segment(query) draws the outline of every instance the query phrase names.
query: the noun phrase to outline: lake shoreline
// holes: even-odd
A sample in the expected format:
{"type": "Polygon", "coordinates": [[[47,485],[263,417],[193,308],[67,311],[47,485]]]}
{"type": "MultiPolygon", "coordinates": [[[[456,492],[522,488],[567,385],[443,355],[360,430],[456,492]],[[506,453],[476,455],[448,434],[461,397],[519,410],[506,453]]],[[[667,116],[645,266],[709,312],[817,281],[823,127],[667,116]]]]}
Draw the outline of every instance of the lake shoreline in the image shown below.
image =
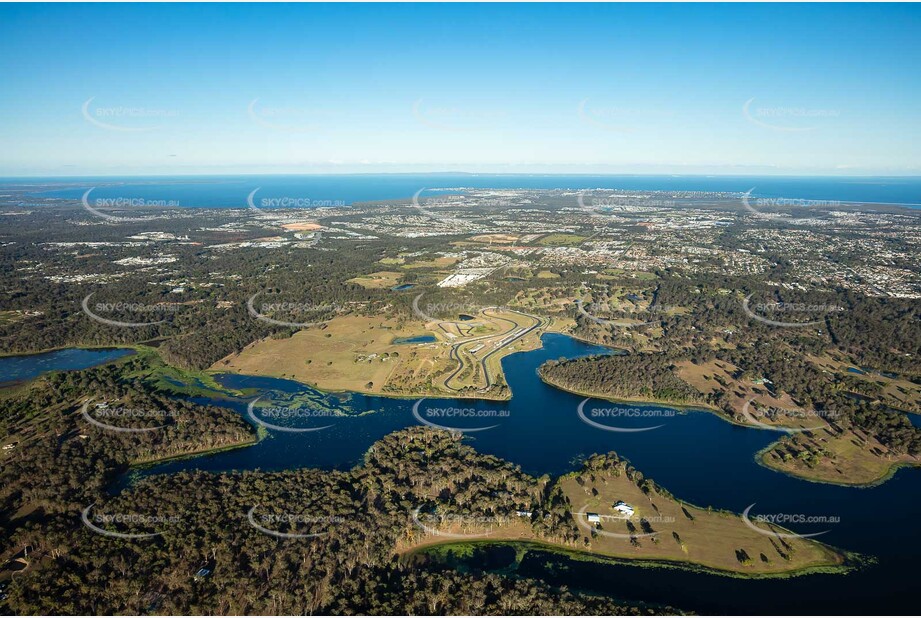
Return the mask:
{"type": "Polygon", "coordinates": [[[30,377],[24,377],[0,382],[0,390],[19,387],[48,374],[58,372],[82,371],[112,363],[121,362],[140,353],[137,347],[130,345],[104,345],[82,346],[65,345],[27,353],[0,353],[0,361],[11,359],[21,359],[25,360],[42,356],[54,354],[60,352],[76,351],[99,352],[108,352],[125,351],[126,353],[114,358],[101,360],[98,362],[83,366],[71,368],[53,369],[42,371],[30,377]]]}
{"type": "Polygon", "coordinates": [[[776,441],[768,445],[754,454],[754,459],[757,464],[773,472],[781,473],[795,479],[817,484],[857,489],[872,489],[880,486],[890,481],[902,468],[921,468],[921,461],[915,462],[892,462],[882,475],[871,481],[851,483],[845,482],[837,482],[798,474],[794,471],[773,466],[764,459],[768,452],[776,446],[776,441]]]}
{"type": "Polygon", "coordinates": [[[507,546],[515,549],[518,562],[530,550],[544,551],[580,561],[655,569],[671,569],[730,578],[751,580],[782,579],[817,574],[846,574],[860,567],[865,560],[857,554],[842,551],[822,543],[816,542],[843,559],[840,565],[821,565],[804,567],[784,572],[761,574],[719,569],[698,564],[691,561],[670,560],[658,558],[632,558],[607,555],[566,548],[548,542],[537,540],[479,540],[471,539],[462,541],[450,540],[428,543],[402,552],[397,555],[404,559],[410,559],[415,556],[449,551],[453,547],[461,548],[472,546],[507,546]]]}
{"type": "Polygon", "coordinates": [[[638,397],[629,398],[612,396],[607,394],[583,391],[560,385],[543,376],[538,369],[538,376],[542,382],[556,389],[575,395],[622,404],[640,404],[655,407],[673,408],[685,411],[695,411],[710,412],[734,424],[745,427],[752,426],[736,423],[729,419],[721,409],[705,403],[682,403],[638,397]]]}

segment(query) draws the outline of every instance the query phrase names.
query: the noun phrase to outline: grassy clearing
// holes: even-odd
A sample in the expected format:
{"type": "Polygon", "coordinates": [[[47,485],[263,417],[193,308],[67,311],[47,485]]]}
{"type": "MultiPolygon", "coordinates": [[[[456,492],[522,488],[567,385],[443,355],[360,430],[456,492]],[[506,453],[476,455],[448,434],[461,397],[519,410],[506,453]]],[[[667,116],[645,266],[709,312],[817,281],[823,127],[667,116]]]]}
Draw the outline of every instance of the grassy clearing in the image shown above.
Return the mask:
{"type": "Polygon", "coordinates": [[[384,289],[393,287],[399,284],[402,277],[402,273],[390,271],[381,271],[347,280],[347,282],[357,284],[367,289],[384,289]]]}
{"type": "MultiPolygon", "coordinates": [[[[368,316],[339,316],[320,326],[303,329],[287,339],[264,339],[247,346],[242,352],[228,356],[213,365],[209,371],[226,371],[291,379],[328,391],[347,391],[398,397],[427,396],[473,397],[487,399],[507,399],[510,393],[497,387],[485,393],[486,380],[479,363],[513,327],[511,320],[526,328],[535,321],[511,312],[478,314],[475,321],[423,323],[368,316]],[[445,387],[444,382],[459,367],[451,355],[453,345],[482,336],[489,338],[464,344],[459,355],[465,367],[445,387]],[[393,343],[397,340],[426,334],[434,336],[438,341],[426,343],[393,343]]],[[[495,383],[505,383],[499,360],[510,353],[540,347],[538,329],[523,338],[503,347],[488,358],[487,368],[495,383]]]]}
{"type": "Polygon", "coordinates": [[[861,487],[877,485],[890,478],[900,466],[921,466],[921,459],[906,454],[894,455],[883,445],[872,437],[854,428],[838,433],[830,426],[816,431],[800,433],[785,437],[770,445],[757,455],[757,460],[766,467],[811,481],[861,487]]]}
{"type": "Polygon", "coordinates": [[[552,233],[554,234],[549,234],[537,240],[535,244],[542,246],[576,246],[582,243],[587,237],[582,235],[561,233],[552,233]]]}
{"type": "Polygon", "coordinates": [[[519,236],[506,234],[494,233],[496,234],[484,234],[471,237],[469,240],[475,242],[491,244],[511,244],[515,243],[519,240],[519,236]]]}
{"type": "Polygon", "coordinates": [[[753,522],[760,532],[749,527],[739,514],[697,507],[676,499],[666,491],[627,473],[625,461],[611,468],[587,470],[563,476],[557,483],[570,502],[574,520],[584,536],[577,542],[564,542],[536,533],[528,518],[513,516],[491,520],[488,524],[471,521],[446,523],[436,529],[439,535],[414,530],[402,536],[396,547],[398,554],[409,555],[421,551],[467,554],[478,545],[492,543],[511,544],[525,551],[530,548],[558,552],[577,559],[604,562],[622,560],[653,566],[685,568],[742,577],[785,577],[808,572],[841,572],[850,568],[845,555],[817,541],[789,536],[790,532],[778,526],[753,522]],[[627,502],[636,512],[628,519],[614,509],[613,504],[619,501],[627,502]],[[587,512],[598,515],[602,522],[594,524],[587,521],[587,512]],[[448,538],[443,534],[466,535],[467,539],[448,538]]]}
{"type": "Polygon", "coordinates": [[[329,391],[349,391],[380,394],[394,369],[403,362],[436,363],[444,344],[436,343],[413,345],[392,344],[395,339],[428,334],[421,323],[403,322],[391,319],[360,316],[341,316],[319,326],[301,330],[288,339],[264,339],[249,345],[242,352],[223,359],[211,367],[211,371],[227,371],[292,379],[329,391]]]}
{"type": "Polygon", "coordinates": [[[588,538],[587,551],[607,556],[676,562],[687,562],[718,570],[752,574],[779,574],[814,567],[843,565],[844,557],[823,544],[806,539],[782,537],[787,532],[779,527],[760,523],[754,524],[765,533],[758,532],[747,526],[740,515],[724,511],[701,508],[681,502],[659,488],[644,485],[646,492],[629,478],[621,464],[616,470],[586,474],[572,474],[561,479],[560,484],[576,512],[596,512],[602,519],[602,524],[593,526],[577,515],[577,520],[588,538]],[[616,501],[624,501],[636,510],[628,520],[612,508],[616,501]],[[649,528],[643,526],[642,519],[647,519],[649,528]],[[601,532],[623,535],[617,538],[601,532]],[[635,541],[629,538],[633,533],[635,541]]]}

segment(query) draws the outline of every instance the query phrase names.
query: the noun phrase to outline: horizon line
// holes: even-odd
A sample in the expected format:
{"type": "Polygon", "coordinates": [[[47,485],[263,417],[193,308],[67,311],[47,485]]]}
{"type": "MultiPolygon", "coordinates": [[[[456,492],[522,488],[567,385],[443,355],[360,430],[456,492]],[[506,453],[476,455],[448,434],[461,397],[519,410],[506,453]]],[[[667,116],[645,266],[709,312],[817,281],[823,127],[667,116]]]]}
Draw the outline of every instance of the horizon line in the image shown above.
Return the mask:
{"type": "Polygon", "coordinates": [[[72,179],[95,178],[147,178],[214,177],[318,176],[434,176],[443,175],[466,176],[538,176],[645,177],[662,177],[693,178],[710,177],[737,178],[876,178],[921,179],[921,172],[911,174],[885,173],[860,173],[848,174],[814,173],[686,173],[646,172],[642,173],[612,172],[472,172],[444,170],[446,171],[406,172],[258,172],[197,173],[187,172],[165,173],[128,173],[122,174],[88,173],[65,175],[40,174],[0,175],[0,182],[24,179],[72,179]]]}

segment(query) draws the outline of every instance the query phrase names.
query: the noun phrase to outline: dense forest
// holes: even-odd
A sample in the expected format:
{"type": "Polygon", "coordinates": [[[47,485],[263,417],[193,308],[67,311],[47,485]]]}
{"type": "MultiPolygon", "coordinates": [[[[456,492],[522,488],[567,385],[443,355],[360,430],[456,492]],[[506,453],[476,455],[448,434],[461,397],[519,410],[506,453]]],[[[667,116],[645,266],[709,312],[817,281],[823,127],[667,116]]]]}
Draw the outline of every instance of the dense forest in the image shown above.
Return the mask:
{"type": "Polygon", "coordinates": [[[87,505],[113,480],[114,474],[127,468],[130,464],[248,443],[255,439],[255,432],[239,415],[225,408],[200,405],[162,393],[143,380],[126,380],[124,376],[144,370],[144,360],[130,356],[126,361],[77,372],[54,373],[23,386],[20,392],[7,396],[3,401],[5,414],[0,419],[0,434],[16,437],[19,445],[5,455],[0,472],[0,494],[7,516],[21,508],[38,509],[45,512],[68,512],[80,505],[87,505]],[[159,427],[155,431],[119,432],[92,424],[81,413],[84,402],[90,402],[88,414],[107,425],[130,428],[159,427]],[[95,407],[95,402],[113,404],[130,415],[103,416],[95,407]]]}
{"type": "MultiPolygon", "coordinates": [[[[771,392],[789,394],[800,407],[818,412],[833,411],[834,421],[838,427],[855,426],[867,432],[897,454],[921,455],[921,430],[912,424],[903,411],[895,410],[879,398],[880,388],[877,383],[845,374],[830,374],[809,360],[808,354],[820,355],[834,345],[826,335],[806,335],[795,329],[776,329],[734,313],[739,304],[726,301],[725,306],[715,302],[709,310],[662,320],[663,340],[669,342],[668,351],[637,351],[624,355],[608,355],[547,362],[539,368],[539,374],[547,382],[569,390],[617,399],[652,399],[679,404],[705,404],[721,410],[730,417],[744,423],[737,401],[746,394],[726,382],[713,392],[703,395],[677,376],[677,362],[688,361],[698,365],[715,360],[739,368],[733,379],[768,379],[771,392]],[[721,333],[732,345],[712,346],[714,331],[721,333]],[[699,316],[708,314],[709,323],[699,316]]],[[[870,320],[883,336],[880,340],[895,349],[915,349],[921,337],[916,326],[904,329],[905,317],[900,318],[903,327],[883,326],[886,303],[872,303],[878,310],[859,312],[843,322],[850,325],[854,319],[870,320]]],[[[898,360],[894,365],[908,371],[912,381],[919,383],[916,355],[897,357],[889,352],[876,360],[898,360]]],[[[839,325],[837,332],[846,334],[854,344],[869,336],[839,325]]],[[[616,329],[587,320],[588,328],[616,329]]],[[[914,405],[905,411],[919,413],[921,409],[914,405]]],[[[671,295],[672,299],[688,300],[678,295],[671,295]]]]}
{"type": "Polygon", "coordinates": [[[656,354],[636,355],[605,355],[569,360],[549,361],[539,368],[539,373],[544,380],[559,387],[583,393],[591,393],[614,399],[631,398],[666,401],[682,404],[707,403],[706,399],[692,387],[675,375],[672,363],[656,354]]]}
{"type": "MultiPolygon", "coordinates": [[[[548,478],[534,479],[503,460],[477,453],[454,434],[419,427],[388,435],[370,448],[362,465],[345,472],[305,469],[274,473],[251,472],[223,474],[192,472],[147,478],[116,496],[105,490],[115,470],[155,448],[115,431],[85,439],[74,435],[75,413],[62,409],[32,414],[39,402],[73,398],[87,387],[124,396],[158,398],[141,384],[119,385],[112,381],[118,370],[109,367],[52,376],[12,400],[13,423],[50,431],[48,437],[34,440],[3,468],[2,556],[20,556],[28,566],[9,586],[7,606],[12,613],[85,614],[305,614],[648,614],[675,610],[639,607],[551,588],[538,581],[448,570],[425,561],[402,560],[393,552],[397,542],[423,533],[410,522],[413,507],[471,516],[510,515],[522,507],[535,510],[535,528],[574,543],[579,537],[564,497],[547,490],[548,478]],[[97,525],[114,533],[155,535],[130,540],[98,535],[81,523],[80,512],[89,504],[103,519],[97,525]],[[312,532],[316,537],[287,539],[264,534],[246,520],[257,508],[266,525],[282,533],[312,532]]],[[[194,419],[211,433],[239,430],[228,411],[208,409],[209,420],[194,419]]],[[[180,432],[163,435],[163,447],[190,437],[180,432]]],[[[175,403],[185,414],[206,412],[175,403]]]]}

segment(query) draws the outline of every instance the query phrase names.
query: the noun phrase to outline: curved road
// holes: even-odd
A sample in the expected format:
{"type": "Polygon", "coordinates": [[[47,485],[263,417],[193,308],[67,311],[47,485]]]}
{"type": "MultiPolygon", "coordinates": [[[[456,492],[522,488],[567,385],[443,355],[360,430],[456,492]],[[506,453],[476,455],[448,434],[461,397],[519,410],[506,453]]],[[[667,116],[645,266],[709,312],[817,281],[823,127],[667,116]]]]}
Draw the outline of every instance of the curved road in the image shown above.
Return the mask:
{"type": "MultiPolygon", "coordinates": [[[[513,325],[510,329],[498,335],[492,334],[483,336],[457,343],[452,348],[451,357],[458,362],[458,368],[443,380],[443,384],[447,389],[459,393],[462,389],[452,387],[449,383],[464,369],[464,363],[459,354],[461,347],[479,340],[496,338],[500,340],[521,327],[520,323],[508,319],[495,316],[496,319],[508,322],[513,325]]],[[[493,355],[544,324],[545,319],[515,310],[506,308],[510,312],[533,319],[535,323],[513,337],[501,346],[494,348],[478,361],[486,379],[485,390],[493,387],[493,380],[486,366],[486,361],[493,355]]],[[[494,307],[487,307],[484,312],[490,309],[497,309],[494,307]]]]}

